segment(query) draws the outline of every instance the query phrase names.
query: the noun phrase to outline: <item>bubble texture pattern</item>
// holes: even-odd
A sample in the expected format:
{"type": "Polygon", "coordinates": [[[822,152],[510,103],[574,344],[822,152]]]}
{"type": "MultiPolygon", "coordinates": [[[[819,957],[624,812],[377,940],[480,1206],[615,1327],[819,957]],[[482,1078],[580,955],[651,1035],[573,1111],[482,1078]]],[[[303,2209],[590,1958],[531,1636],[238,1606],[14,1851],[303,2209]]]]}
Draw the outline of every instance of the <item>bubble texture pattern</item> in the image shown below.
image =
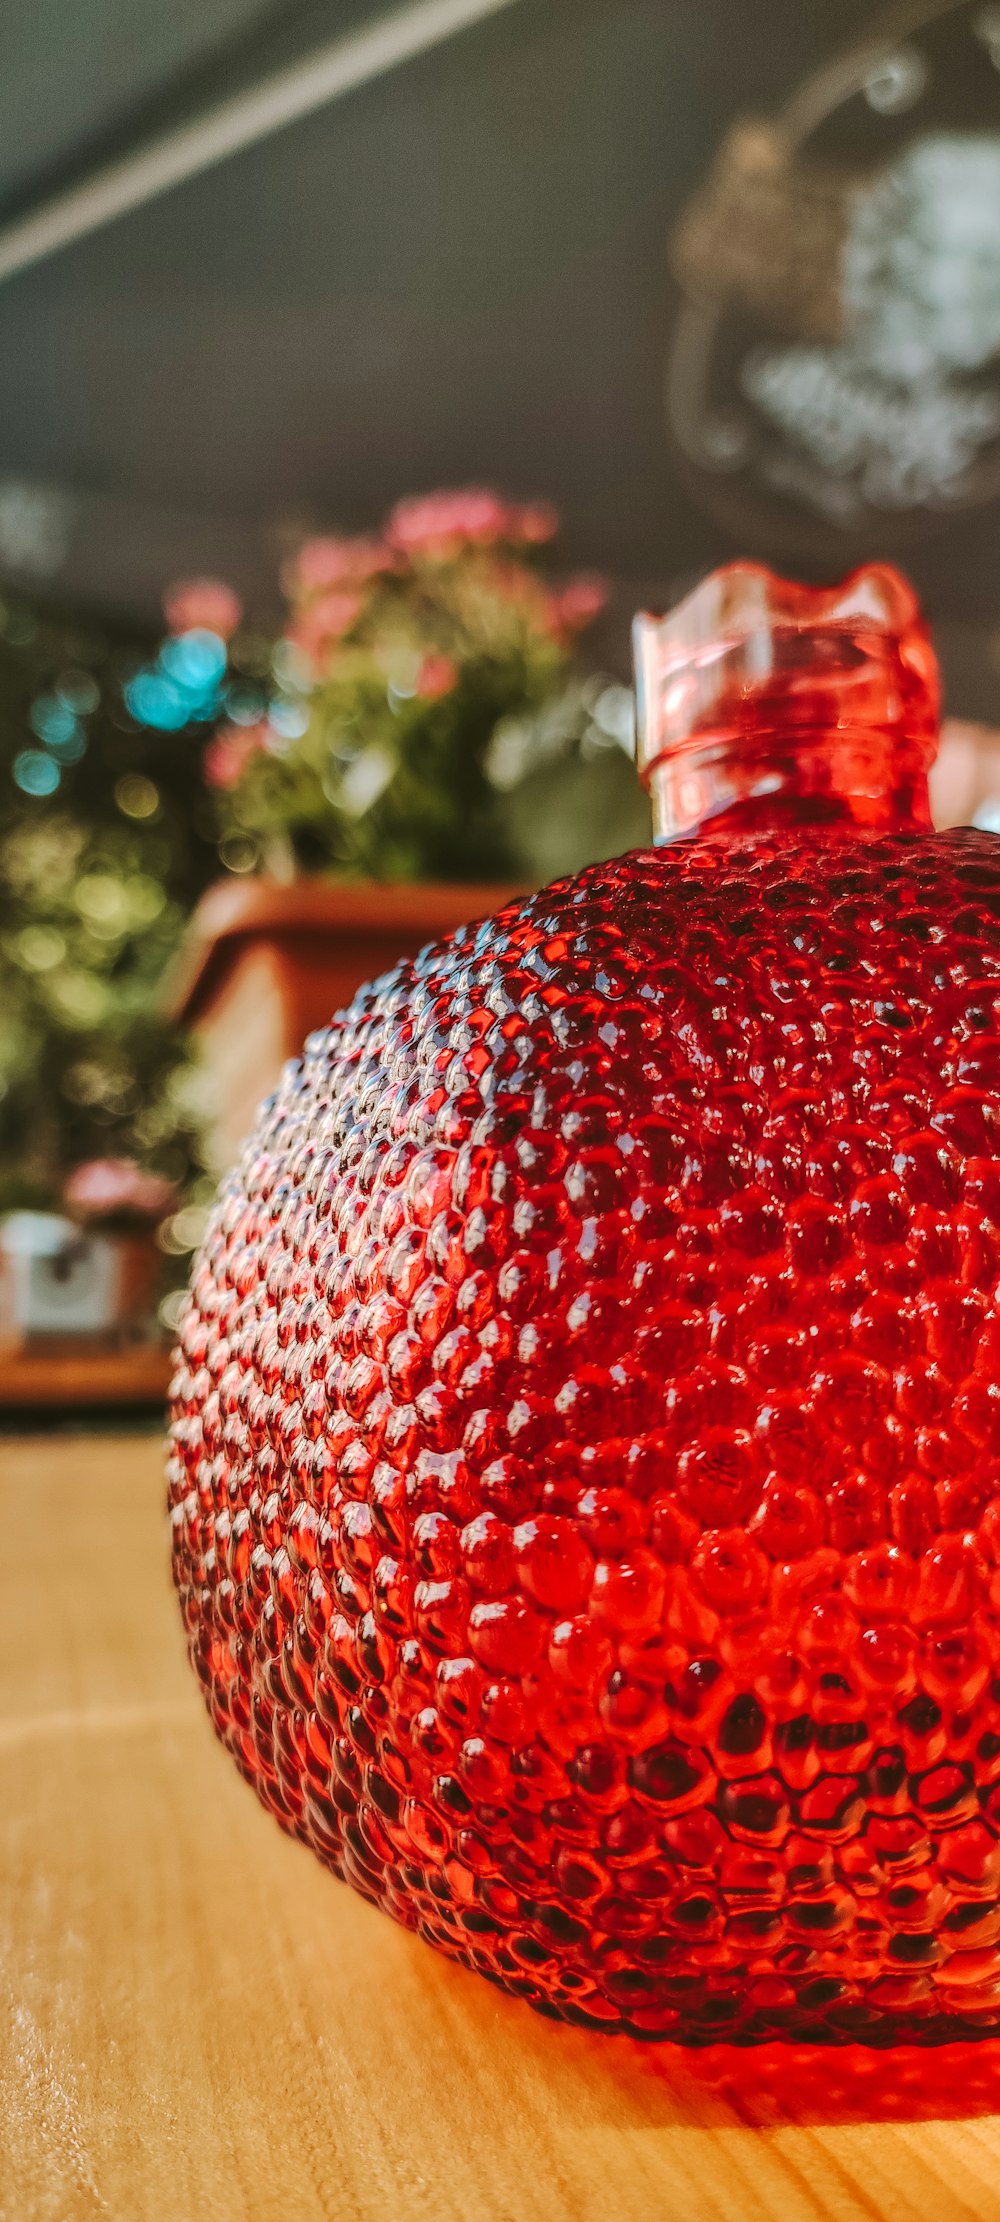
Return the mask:
{"type": "Polygon", "coordinates": [[[710,838],[597,866],[431,948],[369,987],[289,1068],[215,1208],[179,1337],[169,1473],[175,1571],[192,1658],[218,1732],[267,1807],[352,1886],[430,1942],[552,2014],[649,2038],[925,2040],[1000,2030],[1000,847],[990,835],[784,834],[731,844],[710,838]]]}

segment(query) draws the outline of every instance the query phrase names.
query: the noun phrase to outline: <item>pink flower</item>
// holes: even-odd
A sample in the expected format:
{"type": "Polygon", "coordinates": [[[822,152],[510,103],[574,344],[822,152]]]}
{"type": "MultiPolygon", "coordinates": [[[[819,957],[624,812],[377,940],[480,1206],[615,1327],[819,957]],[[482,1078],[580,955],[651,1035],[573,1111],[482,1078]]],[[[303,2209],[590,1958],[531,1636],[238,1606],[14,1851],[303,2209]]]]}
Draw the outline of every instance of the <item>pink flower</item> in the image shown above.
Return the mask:
{"type": "Polygon", "coordinates": [[[553,598],[553,613],[558,626],[570,632],[581,631],[594,621],[608,602],[608,588],[606,583],[597,576],[580,574],[553,598]]]}
{"type": "Polygon", "coordinates": [[[242,605],[237,595],[224,581],[207,577],[174,583],[164,595],[164,611],[171,632],[177,635],[196,628],[212,631],[227,640],[237,628],[242,614],[242,605]]]}
{"type": "Polygon", "coordinates": [[[559,515],[550,503],[540,502],[511,510],[508,514],[508,538],[517,543],[527,545],[537,545],[553,539],[559,528],[559,515]]]}
{"type": "Polygon", "coordinates": [[[424,657],[416,682],[416,694],[425,700],[432,701],[439,699],[453,690],[458,677],[458,667],[454,660],[446,655],[432,653],[424,657]]]}
{"type": "Polygon", "coordinates": [[[533,570],[514,557],[494,561],[491,574],[491,583],[496,593],[513,608],[518,610],[533,623],[543,627],[552,614],[553,598],[533,570]]]}
{"type": "Polygon", "coordinates": [[[175,1185],[163,1177],[144,1170],[133,1160],[126,1157],[88,1160],[73,1169],[65,1181],[63,1195],[67,1208],[86,1221],[98,1221],[115,1217],[126,1217],[156,1222],[163,1218],[176,1202],[175,1185]]]}
{"type": "Polygon", "coordinates": [[[359,593],[330,589],[305,603],[296,613],[286,629],[286,637],[315,664],[321,660],[325,650],[349,631],[364,608],[364,597],[359,593]]]}
{"type": "Polygon", "coordinates": [[[260,749],[268,746],[272,737],[270,728],[264,721],[248,726],[226,725],[218,731],[203,753],[203,771],[206,782],[215,789],[230,790],[237,786],[251,757],[260,749]]]}
{"type": "Polygon", "coordinates": [[[392,510],[386,534],[392,544],[409,554],[419,554],[445,560],[457,554],[463,545],[490,545],[508,536],[511,513],[496,494],[488,490],[471,488],[403,500],[392,510]]]}
{"type": "Polygon", "coordinates": [[[359,585],[394,567],[396,559],[392,550],[383,542],[373,537],[353,538],[326,536],[309,540],[300,548],[292,566],[293,589],[310,592],[346,584],[359,585]]]}

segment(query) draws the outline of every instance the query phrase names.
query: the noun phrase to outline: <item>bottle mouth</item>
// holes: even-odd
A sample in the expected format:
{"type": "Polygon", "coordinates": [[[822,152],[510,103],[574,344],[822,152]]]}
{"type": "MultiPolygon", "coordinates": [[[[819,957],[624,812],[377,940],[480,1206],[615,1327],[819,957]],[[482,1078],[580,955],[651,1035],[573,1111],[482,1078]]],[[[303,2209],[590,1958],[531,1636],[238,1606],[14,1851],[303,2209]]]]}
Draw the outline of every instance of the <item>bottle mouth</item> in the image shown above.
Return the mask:
{"type": "MultiPolygon", "coordinates": [[[[692,794],[710,765],[714,776],[703,789],[731,808],[734,794],[798,793],[803,815],[825,795],[824,811],[877,825],[892,814],[893,798],[920,786],[936,751],[940,695],[938,666],[917,598],[907,580],[890,565],[861,566],[835,585],[814,587],[783,579],[762,565],[735,562],[710,575],[666,617],[640,613],[633,627],[637,700],[637,753],[640,778],[652,794],[661,838],[675,838],[679,829],[678,795],[685,775],[692,794]]],[[[917,802],[917,819],[926,823],[926,809],[917,802]]]]}
{"type": "Polygon", "coordinates": [[[717,641],[724,636],[745,637],[779,623],[793,629],[848,625],[865,618],[873,629],[892,634],[905,633],[914,623],[923,624],[922,611],[911,583],[892,565],[875,563],[859,566],[838,582],[818,586],[786,579],[766,566],[747,561],[735,561],[712,572],[666,614],[641,613],[635,622],[655,625],[663,638],[690,647],[717,641]]]}

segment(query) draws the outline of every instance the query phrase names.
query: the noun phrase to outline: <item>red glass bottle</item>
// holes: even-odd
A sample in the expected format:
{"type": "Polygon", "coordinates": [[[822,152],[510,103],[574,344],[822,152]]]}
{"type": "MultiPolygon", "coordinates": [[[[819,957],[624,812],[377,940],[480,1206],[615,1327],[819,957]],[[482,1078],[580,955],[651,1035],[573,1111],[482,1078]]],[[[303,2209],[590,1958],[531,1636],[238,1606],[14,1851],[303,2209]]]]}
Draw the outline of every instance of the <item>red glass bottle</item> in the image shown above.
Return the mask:
{"type": "Polygon", "coordinates": [[[291,1066],[215,1209],[181,1332],[169,1459],[176,1571],[192,1655],[218,1732],[269,1808],[353,1886],[430,1941],[552,2014],[645,2036],[934,2040],[1000,2028],[1000,846],[988,835],[931,831],[925,785],[937,727],[937,668],[912,595],[895,572],[874,567],[821,594],[741,564],[715,575],[668,619],[637,621],[641,754],[661,845],[591,869],[458,934],[373,984],[291,1066]]]}

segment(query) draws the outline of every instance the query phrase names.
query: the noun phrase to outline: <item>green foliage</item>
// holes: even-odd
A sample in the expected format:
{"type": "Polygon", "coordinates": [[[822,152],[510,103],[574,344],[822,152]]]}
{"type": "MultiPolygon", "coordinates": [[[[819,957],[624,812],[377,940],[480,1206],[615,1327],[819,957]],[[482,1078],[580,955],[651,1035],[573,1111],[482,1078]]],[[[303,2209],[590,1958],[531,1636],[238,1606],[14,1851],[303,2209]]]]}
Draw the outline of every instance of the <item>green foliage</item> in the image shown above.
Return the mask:
{"type": "Polygon", "coordinates": [[[138,658],[94,633],[11,606],[0,613],[0,1205],[58,1208],[67,1172],[90,1157],[129,1156],[190,1192],[200,1177],[197,1089],[186,1041],[162,1015],[162,981],[191,902],[215,869],[210,822],[200,832],[191,805],[202,736],[186,733],[150,734],[135,724],[122,697],[138,658]]]}
{"type": "Polygon", "coordinates": [[[265,713],[224,727],[206,756],[206,775],[219,793],[224,845],[245,844],[245,861],[260,860],[271,869],[325,871],[384,879],[500,880],[520,868],[509,819],[487,767],[494,735],[505,720],[539,713],[567,684],[575,635],[599,609],[604,593],[593,581],[577,581],[556,593],[539,575],[533,551],[555,526],[547,511],[514,509],[488,494],[435,496],[397,508],[380,540],[328,540],[307,543],[289,577],[289,617],[272,661],[273,684],[265,713]]]}
{"type": "Polygon", "coordinates": [[[532,711],[503,721],[496,729],[486,757],[486,773],[495,792],[497,810],[521,880],[538,885],[578,870],[585,864],[649,844],[651,837],[650,805],[637,779],[634,758],[634,704],[631,690],[603,675],[582,680],[570,678],[557,696],[532,711]]]}
{"type": "Polygon", "coordinates": [[[202,1164],[198,1076],[186,1041],[165,1015],[164,978],[196,899],[219,870],[319,871],[384,879],[539,880],[649,836],[628,755],[628,690],[575,676],[576,640],[604,599],[593,580],[556,588],[542,577],[537,556],[556,528],[553,514],[472,491],[399,504],[379,539],[320,539],[305,544],[287,578],[289,610],[278,639],[240,627],[237,599],[220,582],[196,581],[173,591],[168,640],[144,651],[60,619],[0,603],[0,1205],[59,1206],[68,1172],[91,1159],[124,1158],[175,1182],[183,1203],[164,1231],[165,1248],[180,1257],[197,1238],[199,1210],[209,1184],[202,1164]]]}

